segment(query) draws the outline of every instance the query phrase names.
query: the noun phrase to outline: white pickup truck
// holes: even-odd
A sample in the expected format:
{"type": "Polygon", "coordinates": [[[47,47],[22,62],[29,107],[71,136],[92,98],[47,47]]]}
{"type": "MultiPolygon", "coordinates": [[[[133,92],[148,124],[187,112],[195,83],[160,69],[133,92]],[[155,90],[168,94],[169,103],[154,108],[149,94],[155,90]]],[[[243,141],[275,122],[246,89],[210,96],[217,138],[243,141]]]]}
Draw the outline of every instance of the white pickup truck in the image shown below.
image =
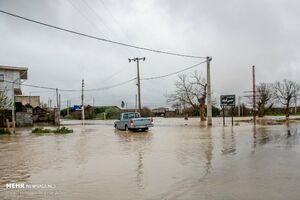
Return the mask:
{"type": "Polygon", "coordinates": [[[122,113],[119,119],[120,120],[115,121],[114,123],[114,127],[117,129],[122,130],[141,131],[145,131],[149,129],[149,127],[153,127],[153,119],[151,118],[141,118],[141,117],[140,113],[136,112],[125,112],[127,113],[122,113]]]}

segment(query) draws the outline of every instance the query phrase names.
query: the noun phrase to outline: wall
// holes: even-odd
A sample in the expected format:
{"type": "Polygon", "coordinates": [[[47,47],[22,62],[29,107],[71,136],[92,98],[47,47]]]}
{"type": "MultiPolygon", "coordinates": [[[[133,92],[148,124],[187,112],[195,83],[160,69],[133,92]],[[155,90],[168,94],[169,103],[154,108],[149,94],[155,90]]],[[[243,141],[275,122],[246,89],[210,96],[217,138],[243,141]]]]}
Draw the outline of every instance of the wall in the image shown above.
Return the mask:
{"type": "Polygon", "coordinates": [[[28,108],[27,111],[28,112],[16,112],[16,126],[19,127],[28,126],[32,126],[33,124],[32,111],[33,110],[28,108]]]}
{"type": "Polygon", "coordinates": [[[38,106],[40,106],[40,96],[21,96],[17,95],[19,96],[15,96],[15,102],[21,102],[23,106],[24,105],[25,106],[27,104],[29,104],[34,108],[38,106]]]}

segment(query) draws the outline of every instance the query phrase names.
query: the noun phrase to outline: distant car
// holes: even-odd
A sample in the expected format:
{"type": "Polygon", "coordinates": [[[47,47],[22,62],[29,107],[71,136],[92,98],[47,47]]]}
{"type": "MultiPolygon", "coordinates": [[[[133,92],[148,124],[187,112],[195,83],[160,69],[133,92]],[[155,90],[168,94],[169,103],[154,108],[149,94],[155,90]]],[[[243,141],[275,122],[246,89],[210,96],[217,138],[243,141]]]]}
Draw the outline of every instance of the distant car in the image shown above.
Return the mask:
{"type": "Polygon", "coordinates": [[[137,131],[145,131],[149,129],[149,127],[153,127],[153,119],[151,118],[141,118],[141,117],[140,113],[136,112],[125,112],[127,113],[122,113],[119,119],[120,120],[115,121],[114,123],[114,127],[119,130],[123,130],[128,131],[126,130],[137,131]]]}

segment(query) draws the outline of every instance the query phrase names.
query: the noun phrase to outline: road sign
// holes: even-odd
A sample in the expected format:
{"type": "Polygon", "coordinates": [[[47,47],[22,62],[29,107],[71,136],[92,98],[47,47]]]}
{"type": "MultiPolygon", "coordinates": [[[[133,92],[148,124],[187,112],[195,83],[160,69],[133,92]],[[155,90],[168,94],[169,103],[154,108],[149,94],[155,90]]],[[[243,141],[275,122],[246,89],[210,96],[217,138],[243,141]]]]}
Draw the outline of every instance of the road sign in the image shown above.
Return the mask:
{"type": "Polygon", "coordinates": [[[235,106],[235,95],[221,95],[220,98],[220,105],[223,106],[235,106]]]}
{"type": "Polygon", "coordinates": [[[81,105],[74,105],[73,108],[75,110],[81,110],[81,105]]]}

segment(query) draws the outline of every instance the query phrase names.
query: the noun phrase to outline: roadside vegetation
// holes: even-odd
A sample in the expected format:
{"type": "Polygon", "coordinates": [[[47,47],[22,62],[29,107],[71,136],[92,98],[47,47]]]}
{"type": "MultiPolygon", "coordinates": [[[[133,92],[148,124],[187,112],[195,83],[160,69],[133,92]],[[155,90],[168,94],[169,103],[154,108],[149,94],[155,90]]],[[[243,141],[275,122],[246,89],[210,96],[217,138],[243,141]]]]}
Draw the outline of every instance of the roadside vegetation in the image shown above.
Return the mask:
{"type": "MultiPolygon", "coordinates": [[[[200,72],[196,71],[190,73],[180,74],[174,84],[176,89],[165,95],[168,103],[170,103],[172,110],[168,111],[165,116],[168,117],[183,117],[187,116],[192,117],[200,117],[201,122],[206,120],[207,84],[200,72]]],[[[261,82],[256,85],[256,99],[257,115],[262,118],[265,116],[285,116],[287,121],[290,115],[300,115],[300,106],[297,106],[297,100],[300,96],[300,86],[298,82],[286,79],[270,83],[261,82]]],[[[94,107],[89,105],[85,107],[85,119],[97,119],[101,120],[112,119],[118,119],[122,112],[134,112],[136,109],[121,109],[117,106],[98,106],[94,107]]],[[[252,116],[252,106],[253,96],[252,93],[247,96],[236,96],[236,105],[233,111],[233,116],[252,116]]],[[[70,108],[61,110],[61,116],[67,119],[81,119],[81,111],[70,108]]],[[[220,117],[223,115],[219,105],[219,97],[214,96],[213,100],[212,113],[213,117],[220,117]]],[[[141,113],[141,117],[152,117],[156,115],[148,107],[143,107],[141,113]]],[[[225,115],[231,115],[231,107],[224,107],[225,115]]]]}
{"type": "Polygon", "coordinates": [[[73,133],[73,130],[63,126],[61,127],[60,127],[56,129],[52,129],[40,128],[36,128],[32,129],[32,133],[39,135],[54,133],[55,134],[66,134],[73,133]]]}
{"type": "Polygon", "coordinates": [[[5,134],[10,134],[10,132],[5,128],[0,128],[0,135],[5,134]]]}

